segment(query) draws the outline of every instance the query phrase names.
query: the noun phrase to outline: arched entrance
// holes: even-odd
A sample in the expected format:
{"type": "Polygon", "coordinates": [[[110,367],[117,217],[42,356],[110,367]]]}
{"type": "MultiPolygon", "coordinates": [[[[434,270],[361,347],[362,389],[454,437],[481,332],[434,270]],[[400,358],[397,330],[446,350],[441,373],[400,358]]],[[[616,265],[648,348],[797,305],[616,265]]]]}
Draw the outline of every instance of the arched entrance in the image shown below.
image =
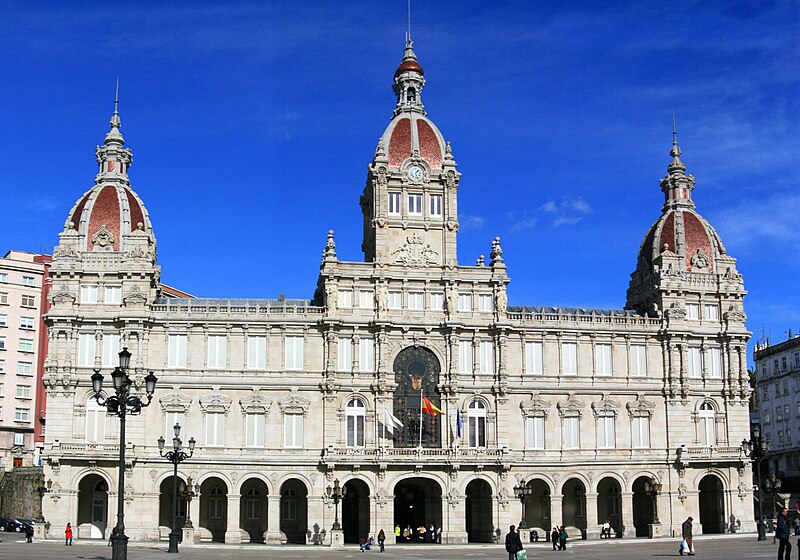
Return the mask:
{"type": "Polygon", "coordinates": [[[264,534],[267,529],[267,511],[268,489],[266,485],[262,480],[255,478],[251,478],[242,483],[240,494],[240,512],[239,527],[248,533],[250,543],[264,543],[264,534]]]}
{"type": "MultiPolygon", "coordinates": [[[[169,476],[162,481],[160,485],[159,502],[159,527],[162,537],[168,535],[172,527],[173,497],[173,477],[169,476]],[[166,527],[166,532],[160,530],[166,527]]],[[[186,513],[186,501],[178,496],[177,527],[179,530],[184,526],[186,513]]],[[[179,491],[183,480],[179,475],[178,480],[179,491]]]]}
{"type": "Polygon", "coordinates": [[[438,541],[442,524],[442,510],[441,487],[437,482],[430,479],[416,477],[404,480],[396,484],[394,491],[394,518],[396,523],[400,525],[402,531],[411,528],[411,534],[406,538],[402,538],[407,542],[425,542],[438,541]],[[432,536],[428,530],[421,539],[418,529],[422,526],[429,528],[433,523],[436,535],[432,536]]]}
{"type": "Polygon", "coordinates": [[[494,531],[492,512],[492,492],[491,487],[487,481],[480,479],[475,479],[468,483],[465,491],[466,497],[466,529],[469,542],[491,543],[494,531]]]}
{"type": "Polygon", "coordinates": [[[551,495],[549,487],[543,480],[534,479],[527,482],[527,486],[532,487],[532,493],[527,499],[525,505],[525,516],[528,529],[537,531],[540,539],[549,539],[551,524],[551,495]]]}
{"type": "Polygon", "coordinates": [[[96,474],[90,474],[81,479],[79,485],[78,504],[77,527],[76,536],[83,538],[104,539],[108,521],[108,486],[106,480],[96,474]]]}
{"type": "Polygon", "coordinates": [[[227,486],[223,480],[217,477],[211,477],[202,482],[200,496],[200,518],[199,525],[201,529],[201,538],[209,539],[215,542],[224,542],[225,533],[227,528],[227,497],[228,491],[227,486]],[[205,535],[203,529],[207,532],[205,535]]]}
{"type": "Polygon", "coordinates": [[[282,484],[280,492],[280,529],[286,536],[288,544],[305,544],[307,528],[307,489],[304,483],[297,479],[289,479],[282,484]]]}
{"type": "Polygon", "coordinates": [[[632,504],[633,512],[633,519],[636,537],[649,537],[649,526],[652,522],[654,517],[654,508],[653,497],[646,492],[645,486],[649,481],[648,477],[643,476],[638,478],[634,481],[633,488],[632,504]]]}
{"type": "Polygon", "coordinates": [[[597,524],[602,525],[607,519],[613,532],[611,536],[622,537],[622,512],[621,489],[619,482],[615,479],[611,477],[606,477],[601,480],[598,485],[597,512],[597,524]]]}
{"type": "MultiPolygon", "coordinates": [[[[573,527],[580,531],[581,538],[586,539],[586,533],[587,524],[586,513],[586,490],[583,482],[578,479],[571,479],[564,483],[562,490],[562,523],[566,528],[573,527]]],[[[568,529],[568,533],[574,534],[574,532],[568,529]]]]}
{"type": "Polygon", "coordinates": [[[425,397],[441,410],[441,402],[437,387],[439,382],[440,366],[439,360],[431,350],[423,347],[409,347],[401,351],[394,360],[393,369],[397,386],[394,395],[393,403],[395,416],[403,423],[403,429],[395,431],[394,440],[394,447],[416,447],[420,445],[420,417],[422,421],[422,434],[421,443],[423,447],[433,447],[437,448],[441,446],[441,427],[440,417],[427,414],[420,414],[421,396],[425,397]]]}
{"type": "Polygon", "coordinates": [[[347,490],[341,504],[341,519],[344,541],[347,543],[359,543],[361,538],[365,538],[369,536],[370,530],[370,524],[369,489],[364,481],[354,479],[346,482],[344,486],[347,490]]]}
{"type": "Polygon", "coordinates": [[[699,520],[702,527],[703,534],[724,533],[725,525],[724,491],[723,484],[719,478],[712,474],[708,474],[700,481],[699,488],[699,520]]]}

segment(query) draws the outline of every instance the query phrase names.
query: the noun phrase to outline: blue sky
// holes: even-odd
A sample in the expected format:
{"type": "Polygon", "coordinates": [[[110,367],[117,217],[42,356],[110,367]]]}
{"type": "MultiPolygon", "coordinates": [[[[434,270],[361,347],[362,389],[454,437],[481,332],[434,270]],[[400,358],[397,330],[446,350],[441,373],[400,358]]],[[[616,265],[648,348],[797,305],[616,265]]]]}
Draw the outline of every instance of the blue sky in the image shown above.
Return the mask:
{"type": "MultiPolygon", "coordinates": [[[[799,258],[800,12],[799,2],[445,2],[414,2],[412,36],[428,82],[422,96],[430,117],[450,141],[461,172],[459,260],[471,265],[499,234],[511,277],[510,304],[621,308],[642,237],[660,213],[663,196],[658,185],[669,161],[672,110],[676,111],[682,158],[697,181],[694,197],[699,210],[717,229],[744,276],[749,294],[745,308],[755,340],[765,331],[777,343],[789,328],[800,332],[799,258]]],[[[130,179],[153,219],[164,282],[203,297],[311,297],[327,229],[335,229],[339,258],[360,261],[361,217],[358,201],[372,154],[395,104],[390,81],[401,56],[406,26],[405,1],[306,2],[146,3],[43,3],[0,6],[0,48],[4,86],[0,94],[0,248],[50,252],[71,206],[91,184],[96,172],[93,150],[108,129],[116,77],[120,78],[122,130],[134,156],[130,179]]]]}

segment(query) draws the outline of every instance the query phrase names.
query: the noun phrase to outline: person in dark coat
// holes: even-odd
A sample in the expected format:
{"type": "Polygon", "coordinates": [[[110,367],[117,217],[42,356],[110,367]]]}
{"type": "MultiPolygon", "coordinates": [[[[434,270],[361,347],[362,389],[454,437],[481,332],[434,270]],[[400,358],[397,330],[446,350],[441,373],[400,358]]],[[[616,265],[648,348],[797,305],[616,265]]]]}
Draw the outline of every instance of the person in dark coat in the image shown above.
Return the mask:
{"type": "Polygon", "coordinates": [[[775,535],[779,541],[778,556],[777,555],[778,560],[790,560],[792,547],[789,540],[790,534],[790,528],[788,520],[788,509],[784,508],[777,518],[777,525],[775,535]]]}
{"type": "MultiPolygon", "coordinates": [[[[686,519],[682,525],[681,533],[683,538],[686,542],[687,546],[687,551],[689,555],[694,555],[694,552],[692,538],[693,540],[692,525],[693,519],[691,516],[686,519]]],[[[681,550],[681,556],[683,553],[681,550]]]]}
{"type": "Polygon", "coordinates": [[[382,528],[379,532],[378,537],[377,537],[380,549],[380,552],[384,552],[385,546],[386,535],[383,529],[382,528]]]}
{"type": "Polygon", "coordinates": [[[559,532],[559,550],[566,550],[567,544],[566,546],[568,535],[564,525],[562,525],[559,532]]]}
{"type": "Polygon", "coordinates": [[[554,526],[551,533],[551,541],[553,550],[558,550],[559,542],[559,531],[558,527],[554,526]]]}
{"type": "Polygon", "coordinates": [[[511,525],[508,533],[505,538],[505,548],[508,553],[508,560],[516,560],[516,552],[523,550],[523,548],[519,534],[515,531],[515,526],[511,525]]]}
{"type": "Polygon", "coordinates": [[[26,524],[24,529],[26,537],[26,542],[28,543],[32,543],[32,541],[34,533],[34,529],[32,525],[28,524],[26,524]]]}

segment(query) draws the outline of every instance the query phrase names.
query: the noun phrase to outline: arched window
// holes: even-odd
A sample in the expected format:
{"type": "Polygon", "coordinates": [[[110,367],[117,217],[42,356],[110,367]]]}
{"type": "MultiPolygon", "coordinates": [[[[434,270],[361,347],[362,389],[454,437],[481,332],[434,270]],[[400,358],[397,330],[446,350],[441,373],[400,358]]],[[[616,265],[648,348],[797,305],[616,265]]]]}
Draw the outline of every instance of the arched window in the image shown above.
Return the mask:
{"type": "Polygon", "coordinates": [[[365,414],[366,410],[364,402],[360,399],[354,397],[349,400],[346,407],[347,447],[365,447],[365,414]]]}
{"type": "Polygon", "coordinates": [[[208,515],[209,519],[222,519],[224,515],[224,511],[226,500],[223,490],[219,487],[215,487],[211,489],[209,501],[209,510],[208,515]]]}
{"type": "Polygon", "coordinates": [[[96,399],[90,398],[86,406],[86,443],[103,443],[105,439],[106,408],[98,403],[96,399]]]}
{"type": "Polygon", "coordinates": [[[262,515],[261,500],[260,492],[256,488],[252,488],[246,492],[245,511],[246,519],[251,520],[256,520],[261,519],[262,515]]]}
{"type": "Polygon", "coordinates": [[[467,413],[468,421],[468,435],[469,447],[474,448],[481,448],[486,447],[486,426],[487,412],[485,404],[479,399],[473,399],[469,404],[467,413]]]}
{"type": "Polygon", "coordinates": [[[717,442],[715,409],[711,403],[707,401],[701,404],[699,412],[699,435],[700,443],[704,446],[715,446],[717,442]]]}

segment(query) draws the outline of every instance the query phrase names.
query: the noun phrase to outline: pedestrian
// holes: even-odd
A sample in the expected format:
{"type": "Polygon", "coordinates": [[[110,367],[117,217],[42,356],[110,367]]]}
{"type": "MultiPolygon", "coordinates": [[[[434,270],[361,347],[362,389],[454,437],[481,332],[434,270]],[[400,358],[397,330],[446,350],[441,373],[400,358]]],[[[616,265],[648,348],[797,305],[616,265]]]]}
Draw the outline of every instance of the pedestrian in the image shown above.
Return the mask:
{"type": "Polygon", "coordinates": [[[519,534],[515,531],[515,526],[511,525],[508,533],[505,538],[505,548],[508,553],[508,560],[516,560],[517,552],[522,551],[523,548],[519,534]]]}
{"type": "Polygon", "coordinates": [[[25,528],[26,542],[28,543],[32,543],[32,539],[34,534],[34,529],[32,525],[26,523],[25,528]]]}
{"type": "Polygon", "coordinates": [[[607,518],[603,524],[601,531],[601,538],[610,538],[611,536],[611,528],[610,523],[608,519],[607,518]]]}
{"type": "Polygon", "coordinates": [[[436,535],[435,530],[435,526],[432,522],[428,529],[427,537],[428,541],[428,542],[433,543],[435,542],[436,535]]]}
{"type": "Polygon", "coordinates": [[[566,544],[568,536],[566,531],[565,526],[561,525],[559,533],[559,550],[566,550],[567,545],[566,544]]]}
{"type": "MultiPolygon", "coordinates": [[[[693,519],[690,515],[682,524],[681,533],[682,537],[686,542],[686,550],[689,555],[694,555],[694,552],[692,538],[692,525],[693,519]]],[[[679,554],[683,555],[683,550],[681,549],[679,554]]]]}
{"type": "Polygon", "coordinates": [[[779,542],[778,555],[778,560],[790,560],[791,554],[790,532],[788,518],[788,508],[783,508],[777,519],[777,525],[775,535],[779,542]]]}
{"type": "Polygon", "coordinates": [[[800,515],[798,515],[794,520],[794,532],[795,536],[800,536],[800,515]]]}
{"type": "Polygon", "coordinates": [[[117,533],[117,528],[116,526],[112,528],[112,531],[109,537],[108,544],[109,547],[111,547],[113,542],[113,540],[117,533]]]}
{"type": "Polygon", "coordinates": [[[558,550],[559,538],[559,532],[558,527],[554,526],[551,533],[551,540],[553,551],[558,550]]]}
{"type": "Polygon", "coordinates": [[[65,545],[70,546],[72,545],[73,541],[73,531],[70,523],[67,523],[65,531],[65,545]]]}
{"type": "MultiPolygon", "coordinates": [[[[382,528],[379,532],[378,537],[378,541],[380,549],[381,554],[382,553],[384,552],[386,536],[384,531],[382,528]]],[[[397,526],[396,529],[396,533],[399,533],[399,526],[397,526]]]]}
{"type": "Polygon", "coordinates": [[[396,544],[400,542],[401,535],[401,531],[399,523],[396,523],[394,530],[394,532],[396,539],[396,544]]]}
{"type": "Polygon", "coordinates": [[[424,525],[425,524],[421,525],[417,528],[418,539],[420,542],[424,542],[425,540],[426,529],[424,525]]]}

